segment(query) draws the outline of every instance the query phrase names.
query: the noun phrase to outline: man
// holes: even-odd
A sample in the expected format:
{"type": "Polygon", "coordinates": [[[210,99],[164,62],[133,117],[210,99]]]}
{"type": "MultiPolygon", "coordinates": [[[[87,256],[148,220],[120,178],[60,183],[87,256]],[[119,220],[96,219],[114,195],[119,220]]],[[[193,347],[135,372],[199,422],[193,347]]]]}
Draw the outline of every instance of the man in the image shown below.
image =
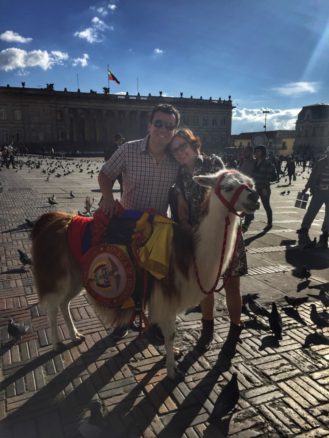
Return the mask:
{"type": "Polygon", "coordinates": [[[254,147],[255,156],[256,160],[254,168],[253,177],[255,184],[256,189],[260,197],[267,216],[267,224],[264,229],[266,232],[272,228],[272,210],[270,204],[270,194],[271,196],[270,182],[273,182],[277,180],[277,176],[276,171],[274,167],[270,161],[266,159],[266,147],[262,145],[254,147]]]}
{"type": "Polygon", "coordinates": [[[170,187],[175,183],[179,164],[167,153],[167,146],[170,142],[179,123],[180,117],[178,110],[171,105],[161,104],[154,108],[151,114],[147,136],[143,139],[125,143],[118,148],[107,162],[102,167],[98,179],[102,195],[103,195],[99,205],[102,210],[111,217],[115,212],[115,202],[112,191],[113,184],[118,175],[122,174],[123,184],[123,194],[120,203],[127,209],[133,209],[142,211],[149,208],[153,208],[159,213],[165,215],[168,207],[168,194],[170,187]]]}
{"type": "MultiPolygon", "coordinates": [[[[253,174],[256,160],[255,159],[253,154],[253,150],[252,146],[249,145],[244,148],[243,153],[242,160],[239,166],[239,171],[248,176],[253,179],[253,174]]],[[[244,222],[242,226],[242,231],[245,232],[247,231],[250,225],[254,218],[254,214],[252,212],[251,214],[247,214],[246,213],[244,222]]]]}
{"type": "Polygon", "coordinates": [[[329,220],[329,146],[326,151],[327,155],[315,163],[315,165],[307,182],[303,191],[304,193],[309,189],[310,189],[312,197],[310,204],[306,212],[302,222],[301,227],[297,232],[301,236],[308,237],[308,233],[313,221],[318,213],[323,204],[325,204],[325,215],[322,227],[322,234],[320,238],[318,246],[327,248],[328,244],[329,220]]]}
{"type": "MultiPolygon", "coordinates": [[[[176,180],[178,169],[178,164],[169,154],[167,148],[174,134],[175,129],[179,126],[180,116],[178,110],[171,105],[161,104],[155,107],[151,114],[148,129],[148,135],[143,139],[125,143],[119,147],[101,169],[98,179],[102,197],[99,206],[110,218],[116,213],[116,203],[112,191],[113,185],[118,176],[122,174],[123,193],[120,201],[124,208],[143,211],[148,208],[152,208],[162,215],[166,215],[169,201],[169,190],[176,180]]],[[[127,329],[116,329],[113,337],[117,338],[125,336],[127,329]]]]}

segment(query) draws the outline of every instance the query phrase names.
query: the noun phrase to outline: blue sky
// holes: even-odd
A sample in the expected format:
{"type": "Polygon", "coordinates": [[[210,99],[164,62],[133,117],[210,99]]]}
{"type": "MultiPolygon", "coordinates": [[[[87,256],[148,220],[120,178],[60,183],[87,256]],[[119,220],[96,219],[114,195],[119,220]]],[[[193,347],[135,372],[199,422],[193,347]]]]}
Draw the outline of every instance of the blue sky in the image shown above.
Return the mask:
{"type": "Polygon", "coordinates": [[[120,81],[120,85],[110,81],[111,92],[136,94],[138,85],[139,93],[158,95],[160,89],[166,96],[178,96],[183,91],[184,96],[226,98],[231,94],[234,106],[232,133],[262,130],[264,123],[263,109],[271,111],[267,118],[267,129],[294,129],[297,114],[303,106],[318,103],[329,103],[329,0],[323,0],[182,0],[118,0],[93,2],[84,0],[50,2],[45,0],[32,0],[21,2],[2,0],[0,22],[0,85],[20,86],[23,80],[27,87],[43,87],[48,83],[54,83],[57,90],[67,88],[72,91],[77,89],[77,74],[81,91],[94,90],[100,92],[107,83],[107,65],[120,81]]]}

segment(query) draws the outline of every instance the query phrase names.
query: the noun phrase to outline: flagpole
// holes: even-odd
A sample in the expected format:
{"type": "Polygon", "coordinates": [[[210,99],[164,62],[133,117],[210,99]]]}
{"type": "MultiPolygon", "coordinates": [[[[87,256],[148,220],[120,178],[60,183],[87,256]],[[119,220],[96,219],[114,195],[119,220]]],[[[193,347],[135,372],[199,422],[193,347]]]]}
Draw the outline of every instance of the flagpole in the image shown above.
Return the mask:
{"type": "Polygon", "coordinates": [[[107,65],[107,75],[108,81],[107,79],[108,85],[108,90],[109,88],[109,73],[108,75],[109,69],[109,65],[107,65]]]}
{"type": "Polygon", "coordinates": [[[79,75],[77,72],[77,89],[79,89],[79,75]]]}
{"type": "Polygon", "coordinates": [[[137,76],[137,95],[139,92],[139,79],[137,76]]]}

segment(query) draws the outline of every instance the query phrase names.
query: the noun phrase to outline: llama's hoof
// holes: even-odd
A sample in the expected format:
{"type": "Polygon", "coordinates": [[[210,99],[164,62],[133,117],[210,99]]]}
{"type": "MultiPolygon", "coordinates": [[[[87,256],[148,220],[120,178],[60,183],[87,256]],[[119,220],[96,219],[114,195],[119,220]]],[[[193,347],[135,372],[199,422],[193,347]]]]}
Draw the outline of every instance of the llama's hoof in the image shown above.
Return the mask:
{"type": "Polygon", "coordinates": [[[77,332],[73,338],[73,342],[76,344],[78,344],[84,341],[85,340],[85,336],[78,332],[77,332]]]}

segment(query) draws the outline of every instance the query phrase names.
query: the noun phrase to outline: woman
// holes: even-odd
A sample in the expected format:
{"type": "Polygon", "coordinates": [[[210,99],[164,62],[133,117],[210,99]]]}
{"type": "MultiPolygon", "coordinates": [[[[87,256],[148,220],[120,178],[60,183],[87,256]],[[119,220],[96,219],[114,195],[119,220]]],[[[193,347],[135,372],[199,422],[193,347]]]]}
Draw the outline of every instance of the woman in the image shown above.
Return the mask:
{"type": "MultiPolygon", "coordinates": [[[[188,227],[193,227],[199,223],[200,219],[200,207],[208,189],[199,185],[193,181],[192,177],[196,175],[213,173],[225,167],[222,161],[217,155],[207,156],[201,153],[201,140],[188,129],[180,129],[175,134],[170,144],[170,149],[171,153],[181,166],[178,175],[176,183],[170,196],[173,215],[175,220],[181,224],[188,227]]],[[[226,301],[231,322],[230,329],[227,339],[224,344],[222,350],[227,356],[233,357],[235,353],[237,343],[242,329],[241,320],[241,311],[240,276],[247,274],[247,269],[246,256],[242,238],[238,246],[237,256],[235,260],[229,277],[225,278],[225,283],[226,301]]],[[[214,329],[214,318],[213,314],[214,306],[214,294],[210,294],[201,302],[202,318],[202,329],[201,336],[196,347],[202,351],[207,350],[213,339],[214,329]]]]}
{"type": "Polygon", "coordinates": [[[277,180],[276,170],[270,161],[266,159],[266,147],[262,145],[254,147],[254,151],[256,160],[253,174],[253,178],[255,182],[256,189],[259,195],[266,213],[267,217],[267,224],[264,229],[264,231],[269,231],[272,227],[272,219],[273,215],[270,203],[270,198],[271,194],[270,183],[277,180]]]}

